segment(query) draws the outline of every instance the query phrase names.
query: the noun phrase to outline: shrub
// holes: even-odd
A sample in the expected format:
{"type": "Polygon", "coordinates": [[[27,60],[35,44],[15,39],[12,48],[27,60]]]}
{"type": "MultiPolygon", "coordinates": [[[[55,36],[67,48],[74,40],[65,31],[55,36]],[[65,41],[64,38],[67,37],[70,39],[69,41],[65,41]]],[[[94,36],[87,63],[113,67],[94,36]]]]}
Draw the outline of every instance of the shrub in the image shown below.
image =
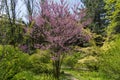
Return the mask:
{"type": "Polygon", "coordinates": [[[77,62],[74,58],[74,57],[69,56],[67,57],[66,57],[64,61],[64,65],[68,67],[73,68],[75,63],[77,62]]]}
{"type": "Polygon", "coordinates": [[[78,60],[78,62],[75,66],[76,69],[80,69],[89,70],[91,71],[98,70],[98,61],[97,57],[91,56],[86,56],[88,57],[84,57],[83,59],[78,60]]]}
{"type": "Polygon", "coordinates": [[[2,56],[1,59],[2,57],[0,64],[0,80],[4,80],[2,79],[7,80],[9,80],[16,74],[25,69],[26,69],[27,65],[28,65],[28,61],[27,60],[29,56],[29,55],[23,53],[16,48],[15,48],[11,46],[7,46],[9,45],[5,46],[1,46],[0,51],[0,56],[2,56]]]}
{"type": "Polygon", "coordinates": [[[108,77],[114,80],[119,80],[120,78],[120,74],[119,76],[120,72],[120,46],[119,42],[120,44],[120,39],[117,39],[111,42],[109,42],[110,48],[102,53],[101,56],[102,59],[101,60],[100,70],[105,73],[106,76],[110,76],[108,77]]]}
{"type": "Polygon", "coordinates": [[[87,70],[94,71],[98,71],[99,67],[98,62],[99,64],[99,56],[101,51],[100,47],[98,47],[94,45],[93,46],[85,48],[82,48],[78,49],[80,48],[76,49],[80,52],[81,52],[81,57],[79,57],[76,64],[75,65],[75,69],[80,70],[78,69],[87,70]]]}
{"type": "Polygon", "coordinates": [[[79,52],[75,52],[72,54],[68,54],[64,60],[63,65],[67,67],[74,68],[75,65],[80,57],[81,54],[79,52]]]}
{"type": "Polygon", "coordinates": [[[32,72],[28,71],[23,71],[15,75],[12,79],[13,80],[36,80],[34,78],[34,74],[32,72]]]}
{"type": "Polygon", "coordinates": [[[33,54],[29,57],[30,69],[32,71],[37,74],[42,73],[48,73],[52,72],[52,65],[50,61],[50,57],[48,53],[50,51],[47,51],[39,50],[37,53],[33,54]]]}

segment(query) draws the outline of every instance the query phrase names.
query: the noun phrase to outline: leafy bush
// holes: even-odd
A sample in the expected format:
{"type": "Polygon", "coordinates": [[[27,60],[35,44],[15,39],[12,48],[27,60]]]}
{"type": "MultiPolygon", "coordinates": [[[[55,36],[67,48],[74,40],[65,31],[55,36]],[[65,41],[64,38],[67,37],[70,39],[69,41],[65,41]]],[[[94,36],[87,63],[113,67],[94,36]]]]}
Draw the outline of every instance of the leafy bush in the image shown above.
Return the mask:
{"type": "MultiPolygon", "coordinates": [[[[93,47],[82,48],[78,48],[80,47],[76,48],[77,51],[79,51],[72,56],[73,57],[74,55],[75,63],[73,63],[74,69],[80,70],[78,69],[88,70],[92,70],[90,71],[96,70],[97,71],[99,67],[98,63],[99,59],[98,61],[99,58],[98,58],[101,51],[100,50],[97,46],[91,46],[93,47]]],[[[71,63],[70,61],[69,64],[71,63]]]]}
{"type": "Polygon", "coordinates": [[[68,54],[64,60],[63,65],[67,67],[74,68],[75,65],[80,57],[81,54],[79,52],[75,52],[72,54],[68,54]]]}
{"type": "Polygon", "coordinates": [[[91,56],[86,56],[88,57],[84,57],[83,59],[78,60],[78,63],[76,63],[75,68],[76,69],[90,70],[91,71],[98,70],[98,61],[97,57],[91,56]]]}
{"type": "Polygon", "coordinates": [[[64,61],[64,65],[71,68],[74,68],[74,64],[78,61],[73,57],[69,56],[67,57],[66,57],[64,61]]]}
{"type": "Polygon", "coordinates": [[[42,73],[48,73],[52,72],[52,65],[50,61],[50,58],[49,53],[50,52],[46,51],[39,50],[38,52],[34,54],[29,57],[30,69],[32,71],[37,74],[42,73]]]}
{"type": "Polygon", "coordinates": [[[29,55],[23,53],[16,48],[15,48],[11,46],[7,45],[8,46],[1,46],[0,51],[0,55],[2,59],[1,58],[0,67],[0,80],[4,80],[2,79],[7,80],[9,80],[16,74],[25,69],[26,69],[27,65],[28,65],[28,61],[27,60],[29,56],[29,55]]]}
{"type": "Polygon", "coordinates": [[[114,80],[119,80],[120,78],[120,46],[119,42],[120,44],[120,39],[117,39],[109,43],[110,47],[110,48],[102,53],[101,56],[102,59],[101,60],[100,70],[105,73],[105,75],[114,80]]]}
{"type": "Polygon", "coordinates": [[[23,71],[15,75],[12,79],[13,80],[36,80],[34,78],[34,74],[32,72],[28,71],[23,71]]]}
{"type": "MultiPolygon", "coordinates": [[[[1,63],[0,64],[0,80],[11,80],[11,79],[15,80],[19,80],[23,79],[28,80],[36,80],[31,78],[34,76],[34,72],[35,74],[44,73],[51,73],[52,71],[52,65],[50,60],[49,51],[45,51],[39,50],[38,53],[32,54],[31,56],[22,52],[18,49],[13,47],[13,46],[8,45],[6,46],[0,46],[0,57],[3,59],[0,59],[1,63]]],[[[46,76],[42,79],[43,78],[38,79],[39,80],[43,80],[45,78],[46,78],[45,80],[48,80],[46,79],[50,77],[51,76],[46,76]]],[[[43,77],[43,75],[41,76],[43,77]]]]}

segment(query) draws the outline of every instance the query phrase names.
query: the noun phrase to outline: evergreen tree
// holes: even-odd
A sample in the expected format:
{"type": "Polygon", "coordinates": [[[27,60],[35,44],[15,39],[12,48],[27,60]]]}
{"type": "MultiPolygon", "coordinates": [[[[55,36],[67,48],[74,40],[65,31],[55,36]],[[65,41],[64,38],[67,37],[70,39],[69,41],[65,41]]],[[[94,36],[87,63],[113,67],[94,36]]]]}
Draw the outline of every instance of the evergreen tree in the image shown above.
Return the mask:
{"type": "Polygon", "coordinates": [[[89,27],[91,31],[91,32],[96,33],[95,39],[96,45],[101,46],[102,44],[103,46],[104,38],[106,35],[105,29],[107,25],[107,23],[105,18],[106,14],[106,10],[104,8],[105,4],[103,0],[82,0],[82,1],[87,9],[87,14],[88,16],[86,17],[89,17],[93,19],[93,21],[91,25],[89,25],[89,27]]]}

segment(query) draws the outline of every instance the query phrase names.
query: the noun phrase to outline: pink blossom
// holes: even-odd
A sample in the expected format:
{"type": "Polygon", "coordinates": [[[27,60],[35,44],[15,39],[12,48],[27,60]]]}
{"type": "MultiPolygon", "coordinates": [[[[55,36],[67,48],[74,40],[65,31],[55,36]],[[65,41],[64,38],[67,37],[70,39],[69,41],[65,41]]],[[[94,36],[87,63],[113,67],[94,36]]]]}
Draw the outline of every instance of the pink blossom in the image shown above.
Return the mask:
{"type": "Polygon", "coordinates": [[[41,12],[38,15],[34,20],[35,20],[35,25],[33,27],[33,35],[32,33],[33,38],[35,41],[36,48],[52,49],[54,50],[55,48],[58,52],[56,53],[69,50],[69,46],[70,46],[78,41],[78,40],[89,41],[90,37],[89,38],[89,34],[84,34],[84,26],[88,25],[91,21],[90,19],[86,20],[87,21],[82,21],[86,14],[85,11],[86,13],[85,9],[82,9],[79,13],[78,10],[78,4],[76,4],[72,10],[75,12],[71,14],[69,6],[66,0],[66,3],[65,0],[61,0],[61,4],[59,3],[54,3],[53,1],[49,2],[50,1],[46,0],[45,1],[44,3],[40,5],[41,12]],[[43,37],[44,38],[42,43],[39,43],[42,41],[41,37],[43,37]]]}

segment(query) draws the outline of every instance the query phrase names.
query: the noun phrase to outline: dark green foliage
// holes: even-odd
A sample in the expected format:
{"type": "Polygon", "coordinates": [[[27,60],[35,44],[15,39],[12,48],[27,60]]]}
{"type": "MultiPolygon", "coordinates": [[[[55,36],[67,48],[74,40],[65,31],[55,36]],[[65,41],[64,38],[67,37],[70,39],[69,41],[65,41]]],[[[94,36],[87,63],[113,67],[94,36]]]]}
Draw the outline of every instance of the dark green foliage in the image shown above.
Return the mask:
{"type": "Polygon", "coordinates": [[[105,38],[104,39],[102,35],[98,35],[94,38],[96,46],[102,46],[104,44],[105,38]]]}
{"type": "Polygon", "coordinates": [[[106,36],[106,32],[105,28],[107,27],[108,23],[105,17],[106,15],[106,10],[104,8],[105,4],[103,0],[82,0],[82,1],[87,9],[87,16],[85,17],[90,17],[93,21],[88,27],[91,31],[92,32],[99,36],[99,35],[102,36],[100,41],[99,39],[98,41],[99,37],[94,36],[95,39],[94,39],[96,43],[97,46],[102,46],[105,38],[106,36]]]}
{"type": "Polygon", "coordinates": [[[23,39],[23,23],[22,25],[20,21],[16,22],[17,23],[11,26],[8,21],[6,17],[5,17],[1,19],[0,20],[0,44],[9,44],[14,45],[14,46],[19,44],[22,43],[23,39]]]}
{"type": "Polygon", "coordinates": [[[93,19],[93,22],[94,23],[90,24],[89,28],[90,28],[92,32],[99,34],[106,35],[102,33],[106,32],[104,30],[104,28],[105,28],[107,23],[106,22],[105,16],[106,14],[106,10],[104,8],[105,4],[103,0],[82,0],[82,1],[87,9],[87,17],[89,17],[93,19]]]}

